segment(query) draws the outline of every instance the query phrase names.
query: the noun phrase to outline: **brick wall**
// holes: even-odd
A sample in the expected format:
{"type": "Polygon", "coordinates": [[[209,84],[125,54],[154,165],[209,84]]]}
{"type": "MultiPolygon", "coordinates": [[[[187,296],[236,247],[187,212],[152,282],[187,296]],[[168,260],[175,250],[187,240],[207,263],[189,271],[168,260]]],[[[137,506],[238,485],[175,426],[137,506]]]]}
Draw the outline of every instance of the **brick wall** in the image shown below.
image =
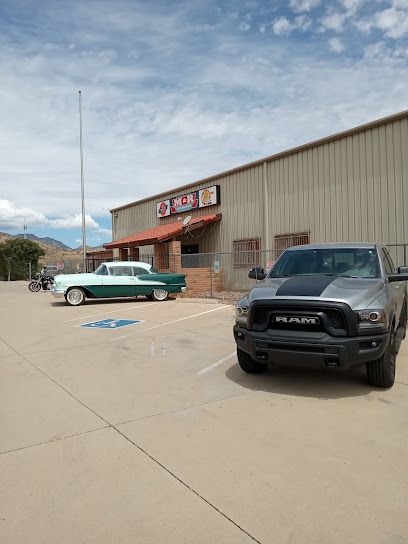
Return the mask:
{"type": "Polygon", "coordinates": [[[223,278],[222,271],[216,274],[210,268],[181,268],[180,273],[186,274],[186,282],[188,290],[185,296],[193,296],[206,294],[215,293],[223,291],[223,278]]]}
{"type": "Polygon", "coordinates": [[[154,265],[160,272],[173,272],[186,274],[186,282],[188,290],[185,296],[193,296],[221,292],[223,289],[223,276],[222,271],[216,274],[209,268],[181,268],[181,245],[180,241],[172,241],[168,243],[155,244],[154,249],[154,265]]]}

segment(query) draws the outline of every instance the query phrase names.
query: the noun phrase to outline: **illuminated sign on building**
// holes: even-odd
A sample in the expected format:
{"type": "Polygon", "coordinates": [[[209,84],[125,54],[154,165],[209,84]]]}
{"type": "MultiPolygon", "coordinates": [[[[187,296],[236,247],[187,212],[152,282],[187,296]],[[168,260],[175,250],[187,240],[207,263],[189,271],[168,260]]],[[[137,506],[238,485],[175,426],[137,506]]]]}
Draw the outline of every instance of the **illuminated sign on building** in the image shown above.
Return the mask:
{"type": "Polygon", "coordinates": [[[215,205],[220,203],[220,189],[218,185],[194,191],[186,194],[161,201],[156,204],[157,210],[157,217],[161,218],[180,213],[215,205]]]}

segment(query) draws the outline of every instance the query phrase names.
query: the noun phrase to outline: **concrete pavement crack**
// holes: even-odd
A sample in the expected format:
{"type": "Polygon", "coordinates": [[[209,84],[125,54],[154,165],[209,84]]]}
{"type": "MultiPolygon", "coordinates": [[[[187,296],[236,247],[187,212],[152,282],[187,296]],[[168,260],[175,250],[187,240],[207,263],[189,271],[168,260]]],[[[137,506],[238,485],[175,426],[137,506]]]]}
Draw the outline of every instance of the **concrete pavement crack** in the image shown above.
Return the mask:
{"type": "Polygon", "coordinates": [[[114,426],[119,426],[131,423],[162,416],[168,415],[172,415],[186,411],[191,409],[203,407],[212,405],[221,402],[231,400],[256,393],[258,391],[246,391],[240,394],[229,396],[219,399],[211,401],[200,403],[202,404],[192,405],[177,409],[144,416],[130,420],[115,423],[114,426]]]}
{"type": "Polygon", "coordinates": [[[106,425],[104,426],[74,434],[63,436],[53,439],[47,440],[42,442],[31,444],[17,448],[14,448],[9,450],[1,451],[0,455],[6,454],[28,449],[39,446],[53,443],[61,441],[67,439],[92,433],[103,429],[112,428],[112,425],[106,425]]]}
{"type": "Polygon", "coordinates": [[[231,518],[227,514],[221,510],[197,491],[188,484],[180,477],[178,476],[167,467],[138,444],[132,440],[118,429],[114,427],[117,432],[124,438],[134,446],[141,452],[186,488],[209,506],[224,518],[246,535],[254,542],[258,544],[262,544],[262,543],[231,518]]]}
{"type": "Polygon", "coordinates": [[[155,464],[163,470],[212,509],[246,535],[254,542],[258,544],[263,544],[219,508],[203,496],[180,477],[178,476],[146,450],[126,436],[125,434],[95,411],[84,403],[58,382],[41,369],[26,356],[20,353],[6,342],[7,341],[1,340],[15,353],[22,358],[29,364],[72,398],[102,420],[107,425],[103,428],[112,428],[127,441],[135,447],[155,464]]]}

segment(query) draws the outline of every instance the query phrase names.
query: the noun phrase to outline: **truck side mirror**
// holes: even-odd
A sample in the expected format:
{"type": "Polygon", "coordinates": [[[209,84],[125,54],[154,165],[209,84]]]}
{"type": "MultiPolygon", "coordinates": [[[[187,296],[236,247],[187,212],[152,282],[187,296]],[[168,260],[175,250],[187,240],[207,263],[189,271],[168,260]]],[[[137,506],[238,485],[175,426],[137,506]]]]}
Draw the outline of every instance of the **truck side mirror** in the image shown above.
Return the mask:
{"type": "Polygon", "coordinates": [[[398,266],[397,272],[398,270],[398,274],[408,274],[408,266],[401,266],[399,268],[398,266]]]}
{"type": "Polygon", "coordinates": [[[250,271],[248,275],[248,276],[250,279],[261,280],[265,279],[266,275],[263,268],[261,267],[253,267],[250,271]]]}

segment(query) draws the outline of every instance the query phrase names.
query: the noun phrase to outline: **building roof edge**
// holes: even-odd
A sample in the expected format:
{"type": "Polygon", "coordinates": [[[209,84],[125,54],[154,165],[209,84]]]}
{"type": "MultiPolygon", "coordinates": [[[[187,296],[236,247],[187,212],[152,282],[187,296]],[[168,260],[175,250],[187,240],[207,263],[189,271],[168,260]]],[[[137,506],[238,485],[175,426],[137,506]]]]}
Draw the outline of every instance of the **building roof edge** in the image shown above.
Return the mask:
{"type": "Polygon", "coordinates": [[[393,122],[408,118],[408,109],[401,112],[388,116],[330,135],[271,155],[227,170],[165,191],[127,204],[110,209],[111,213],[153,200],[159,200],[172,193],[176,193],[200,184],[216,181],[217,179],[269,162],[307,150],[323,144],[331,142],[393,122]]]}

